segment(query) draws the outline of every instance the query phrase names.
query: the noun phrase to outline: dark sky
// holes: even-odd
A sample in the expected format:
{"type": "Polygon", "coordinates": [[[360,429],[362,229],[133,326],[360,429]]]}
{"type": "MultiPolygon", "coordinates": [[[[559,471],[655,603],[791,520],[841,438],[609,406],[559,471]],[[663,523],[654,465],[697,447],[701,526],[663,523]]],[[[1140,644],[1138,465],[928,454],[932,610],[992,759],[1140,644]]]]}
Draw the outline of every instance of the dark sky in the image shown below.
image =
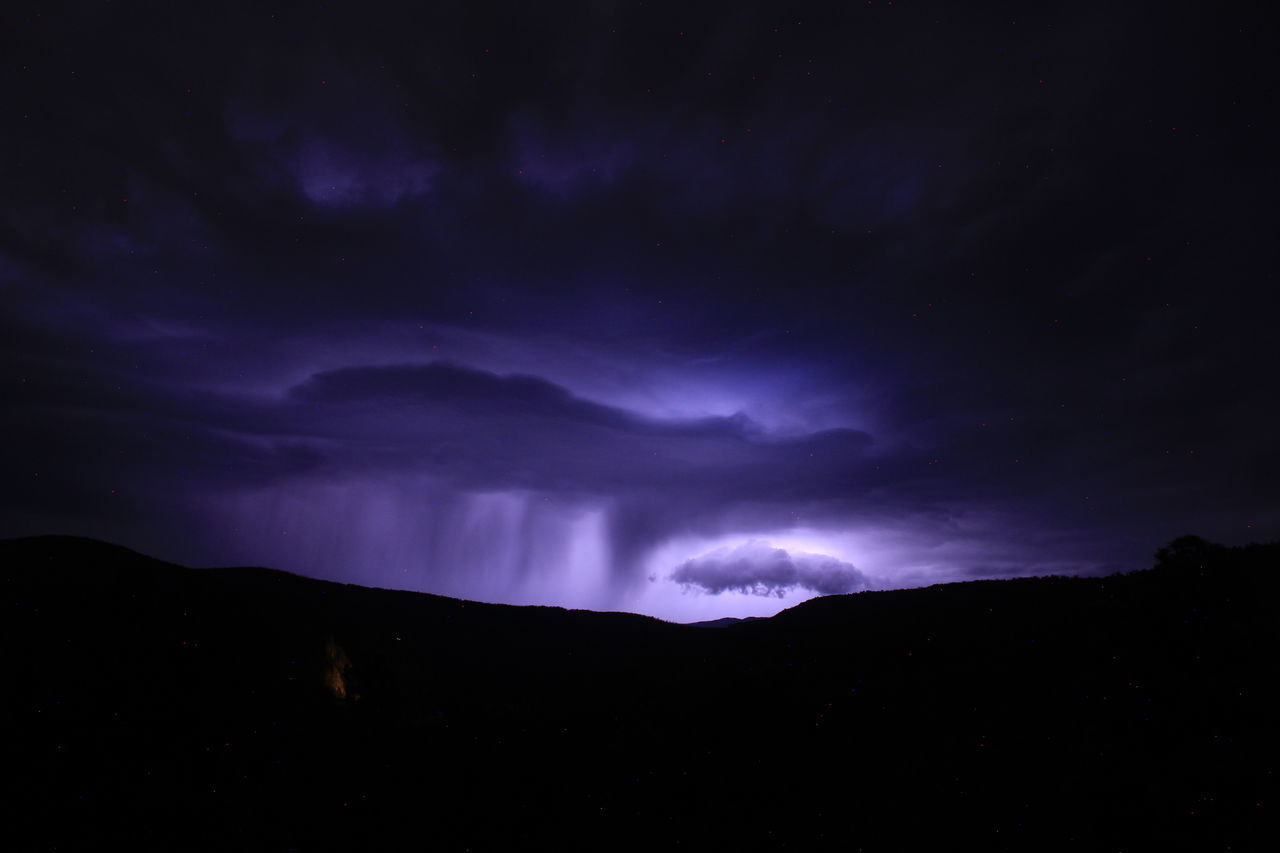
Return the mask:
{"type": "Polygon", "coordinates": [[[815,594],[978,577],[1139,569],[1165,540],[1190,531],[1228,543],[1280,538],[1280,455],[1276,448],[1277,95],[1266,3],[1001,3],[370,3],[5,3],[0,28],[4,129],[0,136],[0,341],[4,395],[0,535],[86,533],[188,564],[262,563],[317,576],[499,601],[638,610],[680,620],[768,612],[815,594]]]}

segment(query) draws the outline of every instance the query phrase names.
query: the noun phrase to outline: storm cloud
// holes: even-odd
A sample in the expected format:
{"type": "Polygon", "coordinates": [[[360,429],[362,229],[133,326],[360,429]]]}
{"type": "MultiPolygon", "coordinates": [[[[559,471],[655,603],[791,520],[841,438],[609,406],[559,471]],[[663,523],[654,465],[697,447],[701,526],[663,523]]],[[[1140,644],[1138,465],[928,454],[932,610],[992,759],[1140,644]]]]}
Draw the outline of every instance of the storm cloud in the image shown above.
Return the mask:
{"type": "Polygon", "coordinates": [[[1249,10],[1042,3],[1013,15],[946,4],[826,4],[786,12],[764,3],[700,4],[669,14],[653,4],[579,3],[557,10],[517,4],[372,4],[274,8],[233,0],[215,8],[52,3],[7,22],[1,92],[13,118],[0,141],[6,201],[0,216],[1,535],[90,534],[188,564],[261,563],[328,577],[520,603],[567,603],[714,618],[837,587],[801,557],[821,551],[890,585],[1037,572],[1082,573],[1143,566],[1154,545],[1192,529],[1223,543],[1280,535],[1271,352],[1275,271],[1270,179],[1277,142],[1266,43],[1249,10]],[[704,556],[754,540],[779,544],[789,557],[742,559],[742,580],[704,556]],[[702,597],[644,580],[681,570],[702,597]],[[768,572],[786,564],[811,585],[768,572]]]}
{"type": "Polygon", "coordinates": [[[759,540],[751,540],[735,547],[723,547],[685,561],[670,575],[670,580],[690,589],[695,588],[713,595],[734,591],[760,596],[775,596],[779,598],[797,587],[823,595],[851,593],[868,588],[871,581],[850,563],[822,554],[786,551],[759,540]]]}

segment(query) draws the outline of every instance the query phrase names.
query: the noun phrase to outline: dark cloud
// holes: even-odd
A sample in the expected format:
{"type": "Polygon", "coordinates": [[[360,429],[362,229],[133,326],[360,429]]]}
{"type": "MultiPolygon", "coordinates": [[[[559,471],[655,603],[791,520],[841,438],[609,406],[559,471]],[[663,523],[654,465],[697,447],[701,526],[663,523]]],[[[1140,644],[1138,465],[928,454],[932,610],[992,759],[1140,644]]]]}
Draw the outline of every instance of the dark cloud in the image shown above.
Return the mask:
{"type": "MultiPolygon", "coordinates": [[[[455,408],[475,415],[560,420],[624,432],[678,438],[746,439],[753,435],[762,437],[762,432],[743,415],[675,421],[650,418],[576,397],[564,388],[535,376],[499,376],[492,373],[443,362],[420,365],[347,368],[314,375],[290,391],[290,396],[304,403],[390,404],[401,403],[455,408]]],[[[865,434],[846,429],[847,440],[856,445],[871,440],[865,434]]]]}
{"type": "MultiPolygon", "coordinates": [[[[896,576],[926,579],[949,561],[961,571],[1016,575],[1031,565],[1070,571],[1143,563],[1155,544],[1190,529],[1225,542],[1280,535],[1271,351],[1276,260],[1270,225],[1279,141],[1261,12],[1200,4],[1042,5],[802,4],[782,16],[772,4],[571,4],[560,9],[486,4],[220,4],[215,12],[176,5],[66,2],[13,13],[0,34],[8,123],[0,144],[0,373],[4,403],[5,533],[92,532],[196,562],[207,554],[418,564],[424,585],[488,544],[539,526],[576,541],[580,512],[598,512],[612,578],[643,578],[664,542],[719,542],[797,528],[926,540],[896,576]],[[323,535],[352,526],[350,549],[275,545],[286,528],[323,535]]],[[[501,588],[477,569],[475,592],[501,588]]]]}
{"type": "Polygon", "coordinates": [[[780,598],[793,589],[802,588],[823,595],[851,593],[868,588],[871,581],[850,563],[822,554],[788,551],[758,540],[752,540],[734,547],[723,547],[686,561],[678,566],[670,576],[671,580],[687,588],[695,588],[713,595],[734,591],[760,596],[775,596],[780,598]]]}

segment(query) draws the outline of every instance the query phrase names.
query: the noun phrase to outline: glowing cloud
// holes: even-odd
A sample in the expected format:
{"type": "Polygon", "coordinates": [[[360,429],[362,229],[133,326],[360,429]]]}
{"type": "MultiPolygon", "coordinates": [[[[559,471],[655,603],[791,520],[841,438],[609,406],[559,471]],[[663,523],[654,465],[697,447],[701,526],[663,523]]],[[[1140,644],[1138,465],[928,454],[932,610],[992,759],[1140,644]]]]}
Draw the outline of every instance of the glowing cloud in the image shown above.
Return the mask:
{"type": "Polygon", "coordinates": [[[685,561],[669,577],[687,590],[696,589],[715,595],[728,591],[736,591],[754,595],[783,597],[789,590],[799,587],[821,594],[838,594],[854,592],[870,587],[870,580],[851,564],[828,555],[803,552],[792,553],[760,540],[751,540],[734,547],[722,547],[685,561]]]}

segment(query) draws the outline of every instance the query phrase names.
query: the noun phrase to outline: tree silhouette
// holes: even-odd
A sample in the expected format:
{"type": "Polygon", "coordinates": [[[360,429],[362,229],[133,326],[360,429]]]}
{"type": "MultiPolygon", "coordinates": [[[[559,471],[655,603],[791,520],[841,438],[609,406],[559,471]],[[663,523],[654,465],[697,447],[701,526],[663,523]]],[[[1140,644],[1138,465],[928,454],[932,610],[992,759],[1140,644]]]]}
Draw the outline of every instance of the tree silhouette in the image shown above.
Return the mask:
{"type": "Polygon", "coordinates": [[[1209,541],[1197,535],[1184,535],[1171,540],[1169,544],[1156,550],[1155,555],[1157,567],[1188,566],[1194,564],[1199,565],[1206,558],[1223,550],[1224,546],[1209,541]]]}

